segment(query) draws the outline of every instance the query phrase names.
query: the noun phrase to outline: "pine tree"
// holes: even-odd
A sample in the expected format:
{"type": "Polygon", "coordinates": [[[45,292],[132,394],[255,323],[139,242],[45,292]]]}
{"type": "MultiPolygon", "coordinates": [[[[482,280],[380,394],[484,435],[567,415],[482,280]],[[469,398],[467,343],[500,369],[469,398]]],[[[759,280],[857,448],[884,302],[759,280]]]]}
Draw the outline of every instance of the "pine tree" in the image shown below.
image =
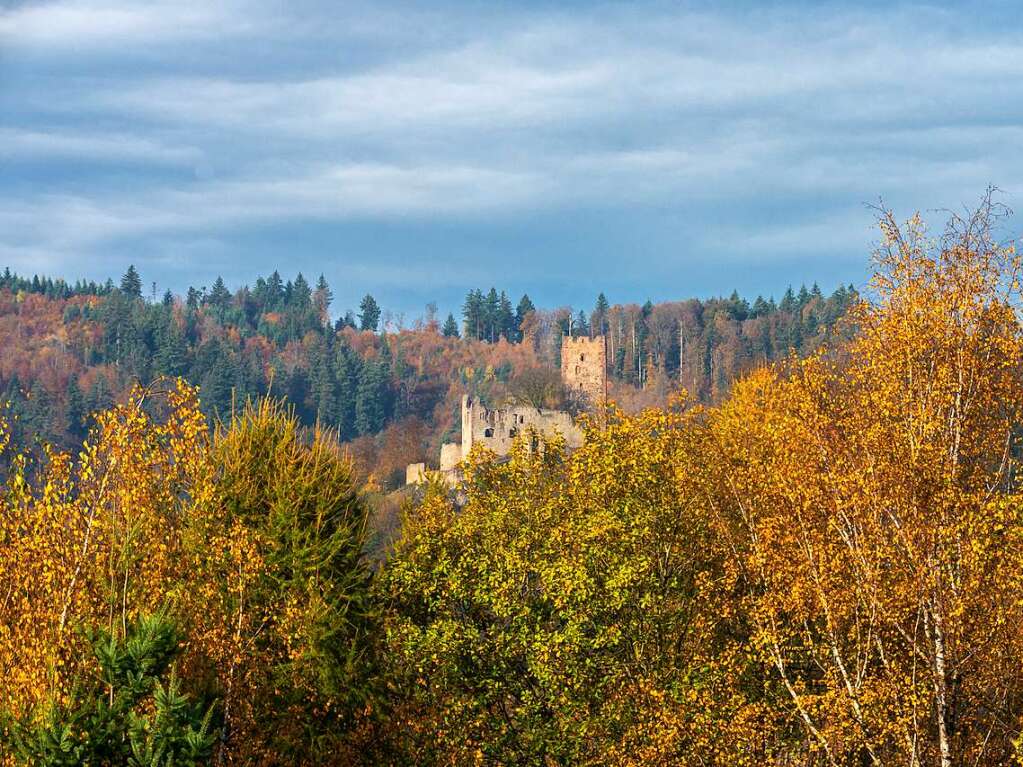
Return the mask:
{"type": "Polygon", "coordinates": [[[594,310],[591,319],[591,324],[593,332],[598,335],[605,335],[608,330],[608,314],[610,309],[609,302],[602,291],[597,297],[594,310]]]}
{"type": "Polygon", "coordinates": [[[484,299],[481,290],[475,289],[469,291],[463,304],[463,323],[464,333],[467,338],[471,337],[477,339],[483,338],[484,328],[483,316],[484,312],[484,299]]]}
{"type": "Polygon", "coordinates": [[[217,309],[221,319],[224,311],[230,306],[231,294],[224,282],[222,277],[218,276],[215,281],[207,301],[212,306],[217,309]]]}
{"type": "Polygon", "coordinates": [[[520,300],[516,309],[515,318],[515,323],[518,330],[520,339],[522,334],[521,332],[523,324],[529,314],[535,312],[535,307],[530,299],[525,293],[520,300]]]}
{"type": "Polygon", "coordinates": [[[484,301],[483,310],[483,321],[485,332],[485,339],[492,343],[497,340],[497,336],[499,332],[499,319],[500,300],[496,290],[493,286],[489,291],[484,301]]]}
{"type": "Polygon", "coordinates": [[[316,289],[313,295],[313,301],[320,321],[325,327],[329,322],[329,308],[333,299],[333,295],[323,274],[321,274],[317,282],[316,289]]]}
{"type": "Polygon", "coordinates": [[[292,287],[291,298],[291,302],[294,307],[300,311],[306,310],[312,302],[312,292],[308,283],[300,271],[297,276],[292,287]]]}
{"type": "Polygon", "coordinates": [[[360,330],[377,332],[378,328],[381,311],[375,299],[370,294],[366,294],[360,303],[359,326],[360,330]]]}
{"type": "Polygon", "coordinates": [[[372,434],[382,430],[386,422],[388,401],[388,370],[385,361],[381,361],[364,363],[360,371],[355,403],[355,429],[359,435],[372,434]]]}
{"type": "Polygon", "coordinates": [[[68,383],[66,392],[65,423],[69,434],[75,442],[80,442],[85,436],[85,424],[86,414],[84,398],[75,376],[71,376],[68,383]]]}
{"type": "Polygon", "coordinates": [[[142,292],[142,284],[140,276],[133,265],[129,265],[128,269],[122,277],[120,285],[121,292],[129,296],[137,298],[141,298],[142,292]]]}
{"type": "Polygon", "coordinates": [[[458,326],[453,314],[449,313],[443,327],[442,332],[443,336],[451,338],[459,338],[459,333],[458,326]]]}
{"type": "Polygon", "coordinates": [[[501,291],[498,303],[497,322],[496,321],[498,334],[505,337],[509,341],[514,342],[518,341],[519,332],[515,322],[515,316],[512,309],[511,303],[506,293],[501,291]]]}

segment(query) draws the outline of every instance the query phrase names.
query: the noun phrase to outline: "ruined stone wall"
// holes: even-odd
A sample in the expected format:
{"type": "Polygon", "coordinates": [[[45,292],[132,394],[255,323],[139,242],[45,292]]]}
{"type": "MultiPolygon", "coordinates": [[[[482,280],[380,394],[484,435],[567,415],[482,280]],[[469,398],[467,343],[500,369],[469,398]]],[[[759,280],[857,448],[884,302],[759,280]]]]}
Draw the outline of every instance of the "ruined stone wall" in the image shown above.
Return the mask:
{"type": "Polygon", "coordinates": [[[466,457],[474,445],[481,444],[500,456],[507,455],[516,437],[527,432],[531,428],[546,436],[552,435],[556,432],[565,438],[566,444],[571,449],[581,447],[583,440],[582,430],[575,424],[572,414],[562,411],[540,410],[530,406],[514,406],[490,409],[469,397],[463,397],[462,411],[463,425],[462,457],[466,457]]]}
{"type": "Polygon", "coordinates": [[[562,379],[571,396],[578,399],[580,404],[589,409],[600,409],[605,405],[607,388],[606,371],[606,347],[604,335],[594,338],[582,337],[574,338],[567,336],[562,339],[561,362],[562,379]]]}
{"type": "Polygon", "coordinates": [[[458,443],[444,443],[441,447],[439,467],[441,471],[449,471],[454,469],[462,459],[461,445],[458,443]]]}

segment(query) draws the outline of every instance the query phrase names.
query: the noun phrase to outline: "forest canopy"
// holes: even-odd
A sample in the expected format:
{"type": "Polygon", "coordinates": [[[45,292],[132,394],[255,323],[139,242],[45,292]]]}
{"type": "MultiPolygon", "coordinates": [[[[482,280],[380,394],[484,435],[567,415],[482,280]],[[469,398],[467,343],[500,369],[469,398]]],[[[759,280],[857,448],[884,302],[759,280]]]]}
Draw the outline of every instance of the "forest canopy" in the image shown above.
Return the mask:
{"type": "Polygon", "coordinates": [[[467,459],[460,493],[435,480],[406,500],[397,544],[375,565],[365,557],[370,507],[335,430],[305,430],[297,416],[270,398],[251,402],[211,433],[196,389],[185,383],[137,389],[92,419],[89,438],[73,452],[29,450],[0,422],[5,477],[0,509],[0,672],[8,685],[0,725],[0,762],[23,764],[104,750],[108,764],[129,764],[162,743],[162,754],[197,764],[842,765],[902,764],[941,767],[1023,764],[1023,513],[1016,461],[1023,424],[1023,334],[1019,311],[1019,255],[995,236],[1001,209],[989,197],[971,215],[952,216],[943,231],[930,233],[919,216],[904,224],[882,209],[871,293],[848,301],[843,331],[808,354],[756,365],[717,399],[678,388],[667,402],[633,412],[614,406],[588,424],[585,445],[571,452],[558,437],[521,439],[506,461],[477,448],[467,459]],[[129,644],[140,658],[157,657],[133,698],[109,669],[129,644]]]}

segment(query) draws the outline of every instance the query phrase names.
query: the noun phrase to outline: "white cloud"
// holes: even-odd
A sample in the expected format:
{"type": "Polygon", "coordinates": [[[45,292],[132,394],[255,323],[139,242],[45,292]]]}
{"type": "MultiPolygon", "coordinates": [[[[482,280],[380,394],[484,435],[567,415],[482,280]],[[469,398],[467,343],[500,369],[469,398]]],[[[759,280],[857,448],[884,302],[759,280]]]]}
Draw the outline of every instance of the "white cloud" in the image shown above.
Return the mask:
{"type": "Polygon", "coordinates": [[[33,158],[107,160],[120,162],[133,161],[162,165],[193,165],[202,158],[202,152],[195,147],[170,145],[144,137],[115,133],[77,133],[66,130],[52,131],[9,129],[0,128],[0,157],[11,159],[24,159],[33,158]]]}
{"type": "Polygon", "coordinates": [[[223,33],[227,22],[234,27],[245,24],[243,14],[233,18],[228,13],[241,10],[232,4],[209,3],[192,0],[148,0],[134,3],[111,0],[55,0],[51,2],[31,3],[0,11],[0,43],[17,48],[87,50],[118,44],[151,44],[162,41],[212,38],[223,33]]]}
{"type": "Polygon", "coordinates": [[[438,219],[448,222],[516,216],[528,227],[530,215],[573,208],[659,210],[682,204],[734,208],[730,231],[694,221],[693,241],[711,249],[723,237],[758,260],[838,241],[856,250],[867,240],[855,222],[862,202],[880,196],[925,206],[972,197],[991,181],[1011,189],[1023,182],[1023,163],[1011,150],[1022,136],[1023,48],[1004,28],[971,29],[962,14],[896,7],[877,12],[758,10],[748,15],[691,12],[641,4],[631,9],[600,7],[585,15],[531,10],[401,9],[234,0],[230,3],[61,0],[0,11],[0,45],[40,54],[58,74],[46,80],[31,80],[0,102],[13,117],[0,133],[0,158],[50,162],[52,173],[5,203],[0,189],[0,241],[23,250],[99,253],[110,244],[180,236],[219,246],[230,228],[301,221],[438,219]],[[95,177],[60,178],[62,163],[74,157],[101,161],[95,177]]]}

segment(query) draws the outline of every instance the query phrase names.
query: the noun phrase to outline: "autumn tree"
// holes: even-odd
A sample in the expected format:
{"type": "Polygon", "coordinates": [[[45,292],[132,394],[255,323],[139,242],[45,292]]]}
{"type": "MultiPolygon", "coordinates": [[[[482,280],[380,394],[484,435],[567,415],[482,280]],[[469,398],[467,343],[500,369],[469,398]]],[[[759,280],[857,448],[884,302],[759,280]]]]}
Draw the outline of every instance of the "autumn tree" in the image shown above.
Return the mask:
{"type": "Polygon", "coordinates": [[[755,625],[754,643],[786,691],[787,706],[804,731],[806,750],[825,764],[1004,765],[1018,755],[1023,698],[1023,606],[1018,575],[1023,565],[1023,525],[1015,465],[1023,404],[1020,364],[1023,350],[1017,307],[1019,256],[993,236],[999,209],[988,196],[975,214],[952,217],[943,235],[932,240],[918,216],[902,227],[888,210],[881,210],[882,243],[876,255],[875,302],[861,302],[853,315],[859,332],[844,353],[792,364],[789,372],[763,371],[746,380],[712,420],[726,492],[716,496],[746,592],[746,611],[755,625]]]}
{"type": "Polygon", "coordinates": [[[191,673],[214,675],[223,696],[223,752],[239,763],[263,760],[276,764],[348,764],[354,761],[347,738],[362,724],[373,693],[376,612],[370,593],[370,573],[362,558],[368,511],[355,489],[352,467],[329,431],[316,431],[308,442],[302,438],[296,418],[275,401],[265,400],[247,406],[216,433],[211,458],[217,480],[206,511],[195,515],[187,537],[188,576],[180,599],[193,620],[192,640],[204,655],[192,657],[191,673]]]}
{"type": "Polygon", "coordinates": [[[420,505],[407,513],[401,538],[383,576],[384,597],[396,608],[388,626],[388,650],[399,695],[391,721],[409,764],[598,764],[651,765],[762,764],[771,759],[772,689],[756,681],[758,665],[744,649],[745,621],[730,599],[724,547],[700,498],[706,472],[700,431],[689,428],[688,415],[651,411],[636,417],[614,418],[605,432],[590,432],[584,447],[568,457],[556,441],[530,451],[529,439],[518,444],[507,463],[494,464],[485,453],[475,453],[469,464],[465,506],[456,507],[444,486],[432,485],[420,505]]]}

